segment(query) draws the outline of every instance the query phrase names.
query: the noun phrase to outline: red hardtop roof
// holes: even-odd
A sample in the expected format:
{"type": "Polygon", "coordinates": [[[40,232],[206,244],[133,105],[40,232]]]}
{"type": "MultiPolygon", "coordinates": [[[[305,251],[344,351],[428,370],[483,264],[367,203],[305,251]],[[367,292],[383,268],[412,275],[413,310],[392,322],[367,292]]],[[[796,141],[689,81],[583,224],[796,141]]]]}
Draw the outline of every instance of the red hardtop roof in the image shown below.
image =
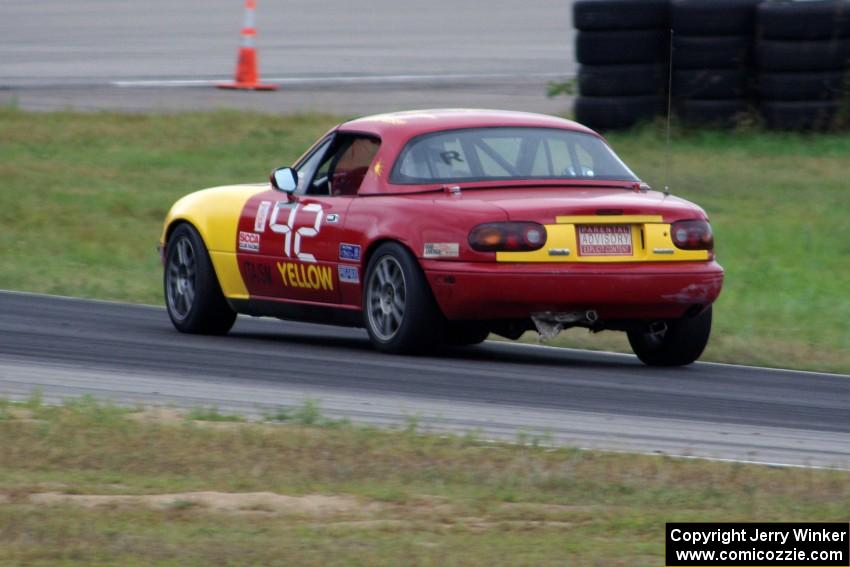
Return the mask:
{"type": "Polygon", "coordinates": [[[575,122],[562,118],[526,112],[473,109],[427,109],[381,114],[363,117],[341,124],[339,129],[345,131],[354,131],[376,135],[385,140],[389,137],[398,141],[407,140],[418,135],[435,131],[483,127],[533,127],[566,129],[594,134],[593,131],[575,122]]]}

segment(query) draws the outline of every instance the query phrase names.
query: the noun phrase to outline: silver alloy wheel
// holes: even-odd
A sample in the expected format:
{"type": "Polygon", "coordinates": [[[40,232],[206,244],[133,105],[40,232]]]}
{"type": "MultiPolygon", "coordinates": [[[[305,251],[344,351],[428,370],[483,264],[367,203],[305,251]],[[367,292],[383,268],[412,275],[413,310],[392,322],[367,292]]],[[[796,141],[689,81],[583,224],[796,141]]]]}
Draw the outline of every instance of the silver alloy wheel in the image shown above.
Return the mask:
{"type": "Polygon", "coordinates": [[[194,302],[196,289],[195,275],[196,271],[196,256],[191,241],[186,237],[182,237],[174,243],[176,253],[169,255],[166,280],[167,297],[169,310],[176,319],[183,320],[188,316],[194,302]]]}
{"type": "Polygon", "coordinates": [[[397,333],[403,321],[406,303],[406,284],[401,264],[393,257],[389,255],[379,259],[370,276],[367,286],[367,313],[371,330],[378,339],[385,342],[391,340],[397,333]]]}

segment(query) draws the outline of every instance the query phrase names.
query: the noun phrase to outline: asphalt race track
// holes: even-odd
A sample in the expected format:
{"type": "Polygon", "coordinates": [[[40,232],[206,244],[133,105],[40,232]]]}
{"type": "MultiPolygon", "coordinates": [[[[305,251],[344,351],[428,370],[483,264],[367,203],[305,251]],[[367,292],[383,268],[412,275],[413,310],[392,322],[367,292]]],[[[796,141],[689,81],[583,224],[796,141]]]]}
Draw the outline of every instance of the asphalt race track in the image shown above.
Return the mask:
{"type": "Polygon", "coordinates": [[[73,109],[138,111],[237,108],[277,112],[312,111],[348,114],[362,114],[403,109],[453,106],[502,108],[556,113],[568,110],[569,100],[545,98],[546,82],[575,74],[571,0],[533,0],[520,5],[512,0],[400,2],[392,0],[372,0],[364,5],[337,0],[316,3],[311,0],[257,1],[256,19],[260,70],[264,78],[281,84],[281,90],[273,93],[227,92],[211,87],[215,82],[232,79],[243,16],[243,0],[147,0],[143,2],[104,2],[100,0],[32,0],[4,4],[0,21],[0,104],[12,103],[29,110],[73,109]]]}
{"type": "Polygon", "coordinates": [[[520,431],[549,443],[582,447],[794,465],[850,467],[850,376],[845,376],[700,363],[684,369],[649,369],[630,356],[488,341],[475,348],[447,350],[434,357],[400,357],[374,353],[363,331],[241,317],[228,337],[187,336],[174,331],[163,308],[0,291],[0,395],[20,400],[39,388],[48,402],[87,393],[125,403],[183,406],[214,405],[220,409],[257,417],[265,410],[317,400],[327,417],[347,417],[357,422],[399,425],[414,417],[428,430],[477,431],[482,437],[515,440],[520,431]]]}

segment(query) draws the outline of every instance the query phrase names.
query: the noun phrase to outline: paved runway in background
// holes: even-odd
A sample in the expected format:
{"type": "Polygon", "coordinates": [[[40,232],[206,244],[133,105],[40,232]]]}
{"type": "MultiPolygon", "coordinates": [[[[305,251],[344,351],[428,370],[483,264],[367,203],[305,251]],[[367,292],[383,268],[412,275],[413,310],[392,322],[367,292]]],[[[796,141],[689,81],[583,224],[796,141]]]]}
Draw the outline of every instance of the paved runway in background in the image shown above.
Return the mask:
{"type": "Polygon", "coordinates": [[[283,82],[277,93],[231,93],[210,88],[208,82],[229,79],[234,69],[243,11],[241,0],[125,1],[81,0],[29,0],[25,2],[4,2],[0,15],[0,103],[15,103],[25,109],[48,110],[70,107],[79,109],[162,110],[245,108],[276,112],[308,111],[359,114],[409,108],[452,106],[491,107],[562,113],[569,105],[566,98],[546,99],[546,82],[574,74],[570,0],[535,0],[519,3],[510,0],[402,2],[379,0],[357,3],[335,0],[320,2],[305,0],[279,1],[259,0],[257,10],[258,44],[262,76],[283,82]]]}
{"type": "Polygon", "coordinates": [[[85,394],[127,402],[183,406],[209,405],[254,416],[281,406],[296,406],[308,399],[318,399],[325,415],[369,423],[402,425],[413,416],[429,430],[476,431],[483,437],[515,440],[520,431],[559,445],[787,464],[850,467],[850,377],[700,363],[682,369],[651,369],[629,356],[489,341],[478,347],[447,350],[434,357],[389,356],[372,351],[364,331],[240,317],[229,337],[206,337],[177,334],[162,308],[14,293],[0,292],[0,396],[25,397],[39,387],[48,401],[85,394]]]}

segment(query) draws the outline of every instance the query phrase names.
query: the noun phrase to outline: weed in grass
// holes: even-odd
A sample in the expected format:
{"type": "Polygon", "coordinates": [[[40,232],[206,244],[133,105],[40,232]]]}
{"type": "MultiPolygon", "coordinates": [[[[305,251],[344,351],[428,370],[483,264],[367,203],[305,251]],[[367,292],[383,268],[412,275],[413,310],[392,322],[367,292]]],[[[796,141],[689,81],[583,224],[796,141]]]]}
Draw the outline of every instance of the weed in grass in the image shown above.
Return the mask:
{"type": "Polygon", "coordinates": [[[294,409],[292,413],[292,419],[294,423],[307,426],[313,425],[317,425],[322,419],[319,401],[311,398],[307,398],[300,407],[294,409]]]}
{"type": "Polygon", "coordinates": [[[43,405],[43,390],[39,387],[34,387],[28,397],[22,404],[23,407],[35,413],[42,409],[43,405]]]}
{"type": "Polygon", "coordinates": [[[266,410],[261,413],[263,421],[280,422],[287,422],[293,420],[292,411],[289,409],[284,407],[280,407],[273,410],[266,410]]]}
{"type": "Polygon", "coordinates": [[[193,407],[186,415],[186,418],[190,420],[200,421],[221,422],[243,422],[246,420],[243,416],[236,414],[228,414],[220,412],[217,407],[213,406],[204,407],[204,406],[193,407]]]}
{"type": "Polygon", "coordinates": [[[409,434],[416,434],[421,426],[421,415],[418,414],[414,415],[406,415],[404,419],[405,426],[404,427],[404,431],[409,434]]]}

